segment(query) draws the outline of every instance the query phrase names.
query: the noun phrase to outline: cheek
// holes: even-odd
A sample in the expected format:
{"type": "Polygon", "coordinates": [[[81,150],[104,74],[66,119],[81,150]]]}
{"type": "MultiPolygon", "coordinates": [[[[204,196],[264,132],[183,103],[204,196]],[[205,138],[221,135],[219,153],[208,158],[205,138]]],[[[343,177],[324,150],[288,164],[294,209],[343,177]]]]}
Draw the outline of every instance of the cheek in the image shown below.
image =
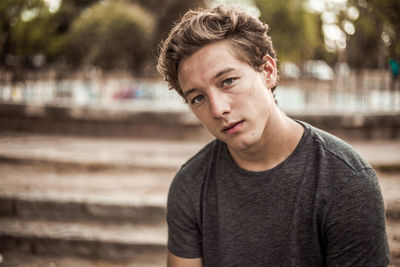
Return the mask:
{"type": "Polygon", "coordinates": [[[191,109],[193,113],[200,121],[203,125],[207,127],[211,126],[212,121],[212,115],[204,108],[205,109],[199,108],[201,109],[195,109],[197,110],[191,109]]]}
{"type": "Polygon", "coordinates": [[[192,109],[192,111],[197,118],[203,123],[206,121],[206,117],[204,113],[196,111],[193,111],[192,109]]]}

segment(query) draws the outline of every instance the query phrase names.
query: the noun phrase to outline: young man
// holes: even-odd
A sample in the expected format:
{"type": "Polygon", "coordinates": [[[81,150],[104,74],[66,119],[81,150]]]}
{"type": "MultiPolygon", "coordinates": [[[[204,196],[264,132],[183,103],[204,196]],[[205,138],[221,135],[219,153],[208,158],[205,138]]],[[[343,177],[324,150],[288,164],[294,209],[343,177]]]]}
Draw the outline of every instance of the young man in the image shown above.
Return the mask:
{"type": "Polygon", "coordinates": [[[276,54],[267,33],[268,27],[256,18],[230,7],[221,6],[213,9],[189,11],[173,29],[162,45],[158,68],[167,81],[187,102],[193,112],[202,123],[216,138],[182,166],[171,185],[168,199],[167,218],[169,232],[168,245],[168,266],[387,266],[390,259],[385,227],[384,205],[375,172],[351,147],[340,140],[306,123],[290,119],[276,106],[273,92],[277,84],[276,54]]]}

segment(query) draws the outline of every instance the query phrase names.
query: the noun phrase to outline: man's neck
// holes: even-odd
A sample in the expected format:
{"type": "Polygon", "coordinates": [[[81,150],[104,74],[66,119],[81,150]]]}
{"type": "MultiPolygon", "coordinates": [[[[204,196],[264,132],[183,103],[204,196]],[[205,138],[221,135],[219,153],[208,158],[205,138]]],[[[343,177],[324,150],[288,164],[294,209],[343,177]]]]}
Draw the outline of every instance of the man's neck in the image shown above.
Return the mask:
{"type": "Polygon", "coordinates": [[[276,166],[282,162],[288,157],[290,156],[297,146],[303,134],[304,130],[303,126],[289,118],[282,112],[278,108],[275,113],[268,122],[261,140],[253,147],[245,151],[235,151],[228,148],[231,155],[235,162],[242,168],[251,171],[262,171],[274,168],[276,166]]]}

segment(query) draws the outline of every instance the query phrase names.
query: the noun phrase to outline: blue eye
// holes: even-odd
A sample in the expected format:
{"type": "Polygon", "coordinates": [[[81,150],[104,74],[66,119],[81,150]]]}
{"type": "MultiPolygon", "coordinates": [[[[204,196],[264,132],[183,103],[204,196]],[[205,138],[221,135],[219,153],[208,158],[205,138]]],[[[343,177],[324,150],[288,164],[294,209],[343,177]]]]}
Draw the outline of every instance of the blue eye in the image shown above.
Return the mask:
{"type": "Polygon", "coordinates": [[[195,104],[199,103],[203,101],[204,97],[203,95],[199,95],[195,97],[191,100],[191,104],[195,104]]]}
{"type": "Polygon", "coordinates": [[[222,82],[222,86],[229,86],[237,79],[235,78],[229,78],[227,79],[222,82]]]}

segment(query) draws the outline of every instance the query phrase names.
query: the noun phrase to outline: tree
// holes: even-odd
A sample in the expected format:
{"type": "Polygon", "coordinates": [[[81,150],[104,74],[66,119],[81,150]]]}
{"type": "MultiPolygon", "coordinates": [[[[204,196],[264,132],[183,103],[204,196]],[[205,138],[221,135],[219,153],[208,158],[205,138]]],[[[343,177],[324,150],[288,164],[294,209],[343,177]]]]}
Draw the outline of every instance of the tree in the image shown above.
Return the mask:
{"type": "Polygon", "coordinates": [[[351,67],[356,69],[369,68],[378,68],[379,65],[383,64],[379,62],[383,59],[383,53],[382,49],[383,43],[381,37],[382,28],[382,24],[374,18],[370,16],[364,16],[362,13],[360,17],[355,23],[356,33],[348,38],[346,52],[345,51],[347,61],[351,67]]]}
{"type": "Polygon", "coordinates": [[[158,75],[156,68],[157,63],[158,49],[160,42],[166,38],[171,28],[173,27],[173,23],[179,19],[184,13],[190,9],[198,7],[204,7],[205,5],[204,0],[165,0],[161,1],[157,0],[130,0],[130,2],[138,4],[153,14],[156,19],[156,23],[151,43],[149,43],[149,50],[147,51],[148,55],[148,61],[145,68],[150,75],[154,74],[158,75]]]}
{"type": "Polygon", "coordinates": [[[381,68],[385,66],[388,58],[400,58],[400,2],[397,0],[351,0],[347,3],[357,8],[360,12],[360,17],[355,23],[356,33],[348,39],[348,48],[346,52],[347,57],[351,66],[358,68],[381,68]]]}
{"type": "MultiPolygon", "coordinates": [[[[4,67],[11,66],[15,66],[19,64],[21,60],[17,55],[21,50],[19,39],[16,35],[16,30],[20,32],[22,31],[21,27],[25,20],[34,20],[39,14],[44,15],[47,10],[41,0],[34,0],[30,1],[24,0],[2,0],[0,3],[0,65],[4,67]]],[[[29,38],[36,38],[36,33],[31,33],[29,38]]],[[[32,46],[31,41],[28,46],[32,46]]]]}
{"type": "Polygon", "coordinates": [[[155,20],[153,16],[138,5],[122,1],[110,1],[108,2],[100,2],[85,10],[83,14],[73,23],[69,36],[70,57],[75,65],[94,65],[106,69],[132,69],[138,74],[146,57],[153,32],[155,24],[155,20]]]}
{"type": "Polygon", "coordinates": [[[155,73],[156,57],[158,45],[169,31],[175,21],[190,8],[204,5],[203,0],[101,0],[62,0],[59,10],[50,12],[48,7],[44,0],[0,0],[0,67],[13,68],[17,67],[21,69],[35,65],[33,59],[38,55],[46,59],[47,64],[53,64],[60,61],[70,63],[74,67],[93,64],[105,69],[118,68],[131,69],[136,73],[155,73]]]}
{"type": "Polygon", "coordinates": [[[369,15],[373,16],[383,24],[383,31],[388,37],[387,43],[390,56],[400,58],[400,1],[396,0],[367,0],[366,3],[366,8],[370,11],[369,15]]]}
{"type": "Polygon", "coordinates": [[[255,0],[256,4],[261,12],[261,19],[269,25],[271,29],[269,33],[273,40],[275,47],[277,50],[281,61],[289,60],[291,61],[300,62],[314,57],[317,54],[322,57],[323,45],[323,39],[321,31],[321,23],[319,15],[308,12],[304,7],[304,1],[300,0],[289,0],[285,1],[279,0],[255,0]]]}
{"type": "Polygon", "coordinates": [[[63,0],[60,8],[56,13],[51,13],[43,0],[2,0],[0,3],[0,66],[8,68],[19,67],[33,67],[35,55],[40,55],[48,61],[54,61],[63,55],[68,31],[73,20],[79,15],[81,10],[91,3],[98,0],[63,0]]]}

